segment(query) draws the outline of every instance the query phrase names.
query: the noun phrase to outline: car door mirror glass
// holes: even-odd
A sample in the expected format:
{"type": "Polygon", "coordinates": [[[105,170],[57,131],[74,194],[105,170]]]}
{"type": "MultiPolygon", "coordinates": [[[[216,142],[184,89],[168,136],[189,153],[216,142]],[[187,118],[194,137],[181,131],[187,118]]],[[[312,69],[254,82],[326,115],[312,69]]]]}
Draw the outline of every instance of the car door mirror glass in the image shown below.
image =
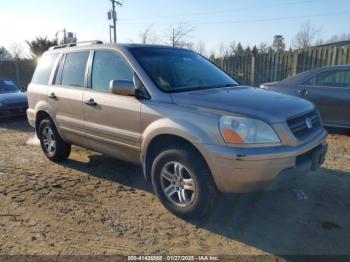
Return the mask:
{"type": "Polygon", "coordinates": [[[135,86],[133,81],[123,80],[111,80],[110,83],[110,92],[113,94],[125,96],[135,96],[135,86]]]}

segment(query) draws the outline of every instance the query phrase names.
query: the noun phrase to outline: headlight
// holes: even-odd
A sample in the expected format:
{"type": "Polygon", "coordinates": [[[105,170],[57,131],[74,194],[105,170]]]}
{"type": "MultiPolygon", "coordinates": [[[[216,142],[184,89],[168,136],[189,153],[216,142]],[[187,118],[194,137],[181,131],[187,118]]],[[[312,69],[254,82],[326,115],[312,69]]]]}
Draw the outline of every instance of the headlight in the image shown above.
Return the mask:
{"type": "Polygon", "coordinates": [[[279,143],[280,140],[276,133],[270,125],[262,121],[254,119],[242,117],[230,116],[223,116],[220,120],[220,130],[223,137],[226,143],[239,144],[251,144],[274,143],[279,143]]]}

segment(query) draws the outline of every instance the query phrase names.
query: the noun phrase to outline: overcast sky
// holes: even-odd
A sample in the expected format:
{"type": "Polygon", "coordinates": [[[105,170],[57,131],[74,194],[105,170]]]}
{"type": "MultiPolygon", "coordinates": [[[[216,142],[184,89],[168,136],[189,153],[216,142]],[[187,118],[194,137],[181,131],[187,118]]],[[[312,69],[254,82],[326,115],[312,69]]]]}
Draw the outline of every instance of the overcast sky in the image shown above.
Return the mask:
{"type": "MultiPolygon", "coordinates": [[[[241,42],[245,45],[253,45],[262,42],[271,42],[274,35],[279,34],[285,36],[287,47],[302,23],[308,20],[316,27],[321,28],[321,37],[325,39],[337,34],[350,33],[350,0],[230,0],[217,0],[213,1],[205,0],[124,0],[124,5],[118,8],[118,42],[129,42],[138,40],[139,32],[153,24],[152,31],[157,34],[160,40],[165,39],[165,33],[169,26],[181,22],[186,22],[194,28],[190,40],[193,42],[204,41],[208,50],[216,49],[220,42],[226,43],[232,41],[241,42]]],[[[97,39],[109,41],[107,13],[111,6],[110,0],[0,0],[0,45],[11,49],[15,43],[22,43],[23,47],[26,46],[24,40],[30,40],[37,36],[44,36],[53,37],[58,30],[66,29],[77,33],[79,41],[97,39]]]]}

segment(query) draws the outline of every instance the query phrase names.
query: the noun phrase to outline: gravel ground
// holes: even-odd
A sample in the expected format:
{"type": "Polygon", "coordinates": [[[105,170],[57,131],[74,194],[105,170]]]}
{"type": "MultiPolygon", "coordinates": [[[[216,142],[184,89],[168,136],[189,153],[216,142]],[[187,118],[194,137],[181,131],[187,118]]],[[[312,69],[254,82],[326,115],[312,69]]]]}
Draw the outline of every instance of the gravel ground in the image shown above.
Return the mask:
{"type": "Polygon", "coordinates": [[[278,256],[298,254],[350,254],[350,136],[335,134],[329,136],[329,152],[326,163],[319,171],[311,173],[294,182],[288,189],[244,194],[224,194],[210,216],[204,221],[186,221],[176,217],[163,208],[153,193],[151,186],[144,182],[141,171],[138,167],[88,151],[75,147],[69,160],[61,164],[54,164],[45,158],[33,137],[33,130],[24,119],[0,121],[0,255],[20,255],[117,254],[124,255],[147,254],[206,254],[210,255],[271,254],[278,256]]]}

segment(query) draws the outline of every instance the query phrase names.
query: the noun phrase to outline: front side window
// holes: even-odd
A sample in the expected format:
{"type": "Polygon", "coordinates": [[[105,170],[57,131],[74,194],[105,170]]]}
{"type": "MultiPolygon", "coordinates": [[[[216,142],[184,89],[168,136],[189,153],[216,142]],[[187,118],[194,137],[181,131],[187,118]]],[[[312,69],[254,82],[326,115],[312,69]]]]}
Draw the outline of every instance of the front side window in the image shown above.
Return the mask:
{"type": "Polygon", "coordinates": [[[320,86],[333,87],[337,87],[350,88],[350,70],[330,70],[332,71],[327,71],[319,73],[319,74],[312,78],[306,81],[304,84],[312,86],[320,86]]]}
{"type": "Polygon", "coordinates": [[[92,89],[95,90],[105,92],[109,92],[109,86],[111,80],[124,80],[133,81],[133,72],[124,58],[117,54],[113,52],[109,51],[95,51],[92,69],[92,89]]]}
{"type": "Polygon", "coordinates": [[[223,87],[228,86],[235,86],[239,84],[225,73],[209,61],[194,52],[179,49],[163,48],[132,48],[131,51],[137,60],[153,81],[161,90],[168,92],[176,92],[223,87]]]}
{"type": "Polygon", "coordinates": [[[70,53],[66,54],[66,56],[62,71],[61,81],[61,85],[72,86],[80,87],[84,87],[85,79],[85,74],[87,62],[89,56],[89,52],[85,51],[86,52],[78,52],[70,53]]]}
{"type": "Polygon", "coordinates": [[[51,53],[47,54],[44,54],[40,59],[36,68],[32,79],[32,83],[37,84],[47,85],[52,71],[54,65],[59,55],[59,53],[51,53]]]}

